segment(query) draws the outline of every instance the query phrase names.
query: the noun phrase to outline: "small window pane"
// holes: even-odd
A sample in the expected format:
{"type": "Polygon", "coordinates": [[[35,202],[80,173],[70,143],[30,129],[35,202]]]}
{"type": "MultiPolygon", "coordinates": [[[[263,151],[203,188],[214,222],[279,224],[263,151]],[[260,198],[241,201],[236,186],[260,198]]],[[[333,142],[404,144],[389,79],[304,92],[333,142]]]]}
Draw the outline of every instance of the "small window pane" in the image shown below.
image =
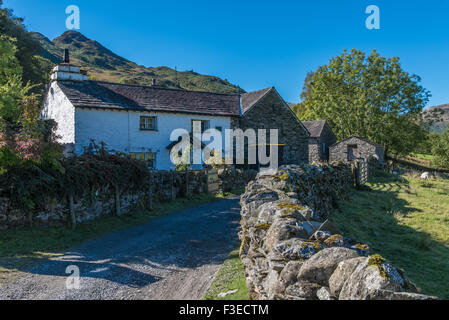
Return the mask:
{"type": "Polygon", "coordinates": [[[145,130],[156,130],[156,117],[148,117],[142,116],[140,119],[140,129],[145,130]]]}
{"type": "Polygon", "coordinates": [[[204,132],[210,128],[210,121],[206,120],[204,121],[202,121],[202,132],[204,132]]]}

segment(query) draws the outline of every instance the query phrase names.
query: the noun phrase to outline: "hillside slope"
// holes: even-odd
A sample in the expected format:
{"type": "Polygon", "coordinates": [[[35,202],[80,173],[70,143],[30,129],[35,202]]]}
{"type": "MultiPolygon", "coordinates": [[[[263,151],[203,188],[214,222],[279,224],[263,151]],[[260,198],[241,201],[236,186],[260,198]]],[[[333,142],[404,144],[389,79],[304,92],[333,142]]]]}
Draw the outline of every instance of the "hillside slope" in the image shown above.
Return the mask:
{"type": "Polygon", "coordinates": [[[139,65],[116,54],[96,41],[89,39],[79,32],[73,31],[68,31],[51,41],[42,34],[34,32],[32,33],[33,37],[41,43],[42,49],[41,56],[51,61],[56,64],[62,61],[62,53],[65,48],[70,49],[71,62],[80,66],[87,70],[91,79],[114,82],[130,83],[135,84],[150,85],[153,78],[157,79],[158,85],[169,88],[180,88],[188,90],[203,91],[208,91],[220,93],[235,93],[244,92],[241,88],[232,84],[227,81],[214,76],[201,75],[192,71],[185,71],[179,72],[167,67],[147,67],[139,65]]]}
{"type": "Polygon", "coordinates": [[[431,130],[431,132],[438,133],[442,133],[445,129],[449,127],[449,104],[444,104],[446,105],[441,105],[432,107],[425,110],[424,115],[425,119],[427,115],[430,115],[435,112],[439,109],[443,111],[443,113],[439,116],[441,121],[436,122],[432,125],[431,130]]]}

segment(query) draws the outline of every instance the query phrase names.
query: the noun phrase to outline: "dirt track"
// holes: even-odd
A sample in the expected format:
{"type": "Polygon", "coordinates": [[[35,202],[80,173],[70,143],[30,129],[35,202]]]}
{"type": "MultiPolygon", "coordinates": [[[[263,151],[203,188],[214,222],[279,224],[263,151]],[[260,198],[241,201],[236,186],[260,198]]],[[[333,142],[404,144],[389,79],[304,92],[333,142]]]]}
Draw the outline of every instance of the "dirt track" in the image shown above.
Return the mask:
{"type": "Polygon", "coordinates": [[[236,243],[240,216],[240,208],[237,197],[200,206],[168,215],[140,226],[118,232],[87,243],[66,253],[60,257],[42,262],[25,271],[17,281],[0,288],[0,299],[19,299],[30,300],[49,299],[53,300],[68,299],[94,300],[103,299],[201,299],[208,289],[221,265],[229,252],[233,249],[236,243]],[[67,266],[76,266],[80,270],[79,289],[67,289],[66,284],[69,275],[66,271],[67,266]]]}

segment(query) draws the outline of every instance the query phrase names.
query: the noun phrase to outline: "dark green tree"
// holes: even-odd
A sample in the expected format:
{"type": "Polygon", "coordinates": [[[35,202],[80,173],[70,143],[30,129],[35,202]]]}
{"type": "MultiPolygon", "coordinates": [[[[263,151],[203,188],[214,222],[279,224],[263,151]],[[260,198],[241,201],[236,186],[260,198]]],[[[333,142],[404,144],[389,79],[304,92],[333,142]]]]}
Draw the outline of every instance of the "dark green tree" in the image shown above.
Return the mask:
{"type": "Polygon", "coordinates": [[[40,85],[35,90],[41,90],[46,82],[48,83],[51,64],[48,60],[39,57],[42,51],[40,43],[31,36],[24,27],[22,18],[15,17],[11,9],[2,8],[2,3],[0,0],[0,34],[15,39],[15,46],[17,47],[16,56],[22,69],[22,80],[24,85],[29,82],[40,85]]]}

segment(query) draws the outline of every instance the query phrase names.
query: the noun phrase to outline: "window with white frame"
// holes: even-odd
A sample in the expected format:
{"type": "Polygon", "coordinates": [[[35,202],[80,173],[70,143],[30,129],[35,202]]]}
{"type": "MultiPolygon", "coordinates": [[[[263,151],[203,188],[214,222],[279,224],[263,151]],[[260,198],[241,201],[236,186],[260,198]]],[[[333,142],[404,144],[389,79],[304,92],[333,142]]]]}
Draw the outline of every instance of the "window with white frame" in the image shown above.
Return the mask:
{"type": "Polygon", "coordinates": [[[153,130],[151,131],[157,130],[157,117],[151,116],[141,116],[140,119],[140,130],[153,130]]]}

